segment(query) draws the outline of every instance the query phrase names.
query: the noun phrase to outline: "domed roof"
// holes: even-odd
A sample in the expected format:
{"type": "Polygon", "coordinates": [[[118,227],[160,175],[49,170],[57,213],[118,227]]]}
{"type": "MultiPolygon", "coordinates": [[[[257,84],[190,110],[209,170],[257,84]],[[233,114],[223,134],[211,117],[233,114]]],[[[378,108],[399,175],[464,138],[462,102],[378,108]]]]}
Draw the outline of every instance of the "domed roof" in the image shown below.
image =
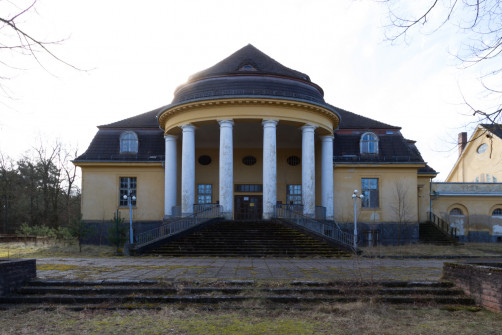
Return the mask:
{"type": "Polygon", "coordinates": [[[310,82],[310,79],[307,75],[284,66],[256,48],[253,45],[249,44],[242,48],[215,65],[207,69],[190,76],[189,82],[191,82],[215,76],[230,75],[236,75],[249,74],[262,75],[266,74],[282,76],[294,78],[310,82]]]}
{"type": "Polygon", "coordinates": [[[311,82],[308,75],[284,66],[259,50],[252,45],[248,44],[228,57],[211,67],[192,75],[187,82],[176,89],[173,101],[167,108],[184,103],[214,99],[259,97],[266,98],[278,98],[315,103],[331,109],[325,102],[323,98],[323,90],[317,85],[311,82]]]}

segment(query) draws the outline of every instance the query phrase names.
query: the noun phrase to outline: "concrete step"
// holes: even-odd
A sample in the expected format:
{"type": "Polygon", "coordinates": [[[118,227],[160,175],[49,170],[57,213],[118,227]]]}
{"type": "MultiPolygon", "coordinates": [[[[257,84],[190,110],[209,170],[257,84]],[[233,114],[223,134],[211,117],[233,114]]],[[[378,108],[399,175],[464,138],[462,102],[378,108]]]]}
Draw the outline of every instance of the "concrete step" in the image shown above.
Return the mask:
{"type": "Polygon", "coordinates": [[[14,294],[0,298],[0,309],[16,305],[28,305],[44,308],[48,306],[59,305],[75,308],[89,307],[98,308],[142,308],[174,303],[193,304],[237,304],[246,301],[281,304],[301,304],[306,305],[324,302],[344,302],[367,301],[392,304],[474,305],[474,301],[448,282],[342,282],[324,282],[294,281],[280,284],[249,281],[219,281],[203,283],[195,282],[175,282],[165,283],[154,281],[51,281],[35,280],[22,287],[14,294]]]}

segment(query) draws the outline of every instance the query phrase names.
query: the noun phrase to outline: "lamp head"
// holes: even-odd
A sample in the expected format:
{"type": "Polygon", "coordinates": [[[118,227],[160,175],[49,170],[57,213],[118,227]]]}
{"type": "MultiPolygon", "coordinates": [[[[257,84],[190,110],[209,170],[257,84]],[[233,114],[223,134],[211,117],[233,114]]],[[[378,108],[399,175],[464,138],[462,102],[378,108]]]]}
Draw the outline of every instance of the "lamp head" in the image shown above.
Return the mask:
{"type": "Polygon", "coordinates": [[[123,195],[123,199],[126,200],[127,199],[127,195],[123,195]]]}
{"type": "Polygon", "coordinates": [[[134,200],[136,200],[136,196],[132,196],[132,200],[136,201],[134,200]]]}

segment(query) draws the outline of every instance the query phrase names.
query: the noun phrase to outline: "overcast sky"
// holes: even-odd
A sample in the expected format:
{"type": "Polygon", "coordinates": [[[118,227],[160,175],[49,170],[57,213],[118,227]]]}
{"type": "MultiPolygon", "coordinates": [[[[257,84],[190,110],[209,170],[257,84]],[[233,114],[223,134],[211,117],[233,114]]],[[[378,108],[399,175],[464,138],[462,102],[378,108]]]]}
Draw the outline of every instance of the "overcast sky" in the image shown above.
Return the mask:
{"type": "MultiPolygon", "coordinates": [[[[41,39],[65,41],[51,48],[60,58],[86,71],[77,71],[40,54],[40,60],[46,71],[32,60],[3,53],[3,60],[8,59],[24,70],[9,70],[10,79],[2,82],[13,98],[0,97],[0,151],[15,159],[42,140],[48,146],[57,139],[68,145],[78,146],[81,152],[85,150],[97,131],[96,126],[113,122],[158,108],[171,102],[175,88],[186,81],[190,75],[213,65],[242,47],[250,43],[284,65],[309,75],[311,80],[323,88],[327,103],[401,128],[405,137],[416,141],[425,160],[440,173],[438,180],[445,179],[457,156],[455,143],[458,132],[472,130],[474,119],[462,101],[461,91],[472,103],[481,103],[477,69],[460,70],[452,51],[461,36],[454,28],[445,27],[434,34],[414,34],[407,42],[393,43],[385,41],[386,8],[374,0],[331,0],[245,1],[227,0],[137,1],[115,0],[97,1],[39,0],[34,10],[20,18],[24,28],[41,39]]],[[[5,1],[0,1],[0,13],[5,5],[5,1]]]]}

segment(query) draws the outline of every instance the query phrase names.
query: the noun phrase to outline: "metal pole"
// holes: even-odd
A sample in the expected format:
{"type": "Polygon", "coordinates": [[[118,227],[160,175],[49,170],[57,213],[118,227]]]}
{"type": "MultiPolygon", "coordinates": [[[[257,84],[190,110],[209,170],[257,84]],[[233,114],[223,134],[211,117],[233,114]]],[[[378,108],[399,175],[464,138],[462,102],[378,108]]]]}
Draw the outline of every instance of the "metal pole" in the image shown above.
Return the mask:
{"type": "Polygon", "coordinates": [[[133,242],[133,234],[132,217],[132,205],[131,196],[129,193],[128,200],[129,209],[130,225],[130,243],[132,246],[133,242]]]}
{"type": "Polygon", "coordinates": [[[354,199],[354,244],[354,249],[357,249],[357,234],[358,236],[357,227],[357,197],[355,192],[353,197],[354,199]]]}

